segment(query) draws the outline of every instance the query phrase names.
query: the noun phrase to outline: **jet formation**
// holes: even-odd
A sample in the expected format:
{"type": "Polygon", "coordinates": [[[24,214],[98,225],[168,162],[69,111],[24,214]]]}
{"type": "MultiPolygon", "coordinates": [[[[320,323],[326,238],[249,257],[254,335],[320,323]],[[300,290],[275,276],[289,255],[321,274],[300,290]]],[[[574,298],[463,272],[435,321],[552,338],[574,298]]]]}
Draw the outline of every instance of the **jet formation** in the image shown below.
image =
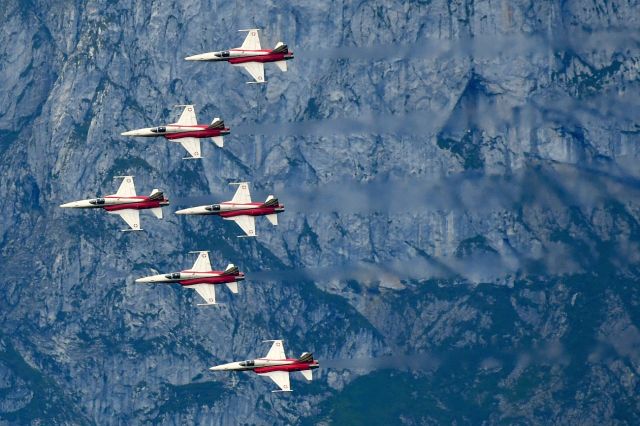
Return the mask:
{"type": "MultiPolygon", "coordinates": [[[[190,269],[138,278],[134,282],[142,284],[178,284],[185,288],[194,289],[203,300],[198,306],[217,306],[215,286],[223,284],[233,293],[238,293],[238,283],[246,278],[232,262],[223,270],[212,270],[208,251],[194,251],[198,256],[190,269]]],[[[140,137],[163,137],[170,141],[180,143],[189,154],[185,159],[202,159],[201,139],[211,138],[216,146],[223,148],[225,136],[231,133],[222,120],[216,116],[210,124],[198,124],[194,105],[176,105],[184,108],[177,122],[122,132],[121,136],[140,137]]],[[[213,204],[191,207],[176,211],[180,215],[212,215],[235,221],[244,232],[243,236],[256,237],[255,217],[264,216],[274,225],[278,224],[278,215],[286,210],[275,196],[269,195],[264,202],[252,202],[248,182],[239,182],[232,200],[213,204]]],[[[132,176],[117,176],[123,180],[116,194],[61,204],[61,208],[101,208],[111,214],[119,214],[133,232],[141,230],[139,211],[148,209],[159,219],[163,218],[162,207],[169,205],[169,201],[159,189],[154,189],[149,196],[137,196],[132,176]]],[[[186,61],[225,61],[235,66],[243,67],[254,79],[251,83],[265,83],[264,63],[274,62],[283,72],[287,71],[287,61],[293,59],[294,55],[283,42],[278,42],[273,49],[262,49],[257,29],[247,29],[248,33],[242,45],[236,48],[185,57],[186,61]]],[[[229,363],[211,367],[210,371],[252,371],[259,375],[269,377],[280,388],[272,392],[290,392],[290,373],[298,371],[308,380],[312,380],[312,370],[320,367],[310,352],[305,352],[298,358],[286,358],[282,340],[267,340],[274,343],[265,357],[256,359],[229,363]]]]}

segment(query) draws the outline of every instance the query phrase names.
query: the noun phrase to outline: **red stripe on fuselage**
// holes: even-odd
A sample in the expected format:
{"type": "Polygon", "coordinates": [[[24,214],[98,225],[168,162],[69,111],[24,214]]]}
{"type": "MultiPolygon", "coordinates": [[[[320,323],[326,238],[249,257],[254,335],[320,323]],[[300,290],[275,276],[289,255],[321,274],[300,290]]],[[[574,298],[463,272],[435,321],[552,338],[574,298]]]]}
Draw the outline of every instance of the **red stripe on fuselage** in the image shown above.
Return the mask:
{"type": "MultiPolygon", "coordinates": [[[[101,208],[107,211],[115,211],[127,209],[135,209],[140,210],[160,207],[163,205],[168,205],[168,199],[158,200],[151,200],[146,196],[137,196],[135,197],[125,197],[131,199],[137,199],[142,200],[139,202],[127,203],[105,206],[101,208]]],[[[123,197],[103,197],[106,198],[125,198],[123,197]]]]}
{"type": "Polygon", "coordinates": [[[264,63],[273,62],[292,59],[293,57],[292,51],[287,53],[270,53],[266,55],[261,55],[241,57],[237,57],[228,59],[228,62],[232,64],[240,64],[250,62],[259,62],[264,63]]]}
{"type": "Polygon", "coordinates": [[[210,277],[206,277],[196,278],[178,281],[182,286],[186,286],[198,284],[221,284],[233,282],[239,280],[239,276],[233,275],[220,275],[222,276],[210,277]]]}
{"type": "MultiPolygon", "coordinates": [[[[189,137],[200,138],[214,137],[226,135],[230,133],[230,128],[218,129],[208,129],[207,126],[196,126],[202,130],[187,131],[183,132],[170,133],[163,135],[166,139],[172,140],[189,137]]],[[[184,127],[187,128],[195,128],[193,127],[184,127]]]]}
{"type": "Polygon", "coordinates": [[[257,204],[257,208],[246,209],[242,209],[230,211],[223,211],[219,213],[219,216],[224,217],[232,217],[245,215],[252,216],[262,216],[276,213],[280,213],[284,211],[284,206],[282,205],[274,207],[261,207],[260,208],[261,204],[257,204]]]}
{"type": "Polygon", "coordinates": [[[271,372],[276,371],[284,371],[289,372],[306,370],[319,368],[319,364],[315,361],[310,363],[304,363],[298,362],[291,364],[275,366],[256,367],[253,371],[258,374],[271,372]]]}

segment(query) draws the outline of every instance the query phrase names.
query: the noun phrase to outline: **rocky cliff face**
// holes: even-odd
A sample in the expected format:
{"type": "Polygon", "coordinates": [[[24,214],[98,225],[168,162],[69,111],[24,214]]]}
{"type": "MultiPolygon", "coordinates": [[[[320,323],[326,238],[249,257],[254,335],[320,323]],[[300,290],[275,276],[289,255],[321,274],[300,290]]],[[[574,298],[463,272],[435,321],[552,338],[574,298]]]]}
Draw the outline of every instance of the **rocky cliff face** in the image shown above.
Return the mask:
{"type": "Polygon", "coordinates": [[[639,423],[640,342],[638,137],[639,11],[634,1],[504,1],[328,2],[266,2],[258,7],[252,2],[20,2],[1,5],[0,90],[0,245],[1,253],[0,418],[6,423],[169,424],[229,424],[401,422],[408,424],[478,422],[639,423]],[[259,219],[257,239],[238,239],[235,225],[210,218],[182,218],[169,213],[202,196],[231,197],[228,181],[250,180],[256,200],[274,192],[288,207],[276,229],[259,219]],[[248,274],[239,295],[218,291],[223,307],[198,310],[193,293],[174,287],[134,285],[135,277],[191,265],[190,250],[210,250],[214,267],[233,262],[248,274]],[[162,187],[173,202],[163,221],[142,213],[144,233],[121,233],[119,219],[93,211],[61,211],[59,203],[116,190],[113,175],[133,174],[140,194],[162,187]],[[206,368],[216,363],[263,355],[269,338],[283,338],[290,356],[310,349],[325,365],[311,385],[294,379],[292,395],[270,394],[274,384],[249,374],[211,375],[206,368]],[[125,140],[119,132],[176,119],[174,104],[194,103],[201,123],[220,115],[233,130],[223,150],[205,142],[203,161],[182,161],[181,147],[162,140],[125,140]],[[249,76],[224,64],[187,63],[184,56],[241,44],[238,28],[262,27],[264,46],[285,40],[297,55],[286,75],[267,65],[267,85],[246,85],[249,76]]]}

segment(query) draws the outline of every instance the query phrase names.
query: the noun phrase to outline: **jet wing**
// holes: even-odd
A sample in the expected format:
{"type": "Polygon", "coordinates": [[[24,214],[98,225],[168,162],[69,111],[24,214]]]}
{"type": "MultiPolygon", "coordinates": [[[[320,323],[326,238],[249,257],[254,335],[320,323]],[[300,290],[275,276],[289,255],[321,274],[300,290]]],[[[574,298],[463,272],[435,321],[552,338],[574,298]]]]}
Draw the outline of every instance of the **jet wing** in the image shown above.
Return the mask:
{"type": "Polygon", "coordinates": [[[235,193],[230,203],[242,204],[246,204],[251,203],[251,199],[250,192],[248,186],[248,182],[240,182],[238,188],[235,193]]]}
{"type": "Polygon", "coordinates": [[[273,372],[261,373],[257,373],[262,376],[266,376],[270,378],[280,387],[281,391],[287,392],[291,391],[290,384],[290,380],[289,373],[285,371],[271,371],[273,372]]]}
{"type": "Polygon", "coordinates": [[[199,306],[206,305],[211,305],[216,304],[215,293],[215,289],[214,285],[208,284],[198,284],[187,287],[193,289],[204,299],[205,303],[203,304],[199,304],[199,306]]]}
{"type": "Polygon", "coordinates": [[[261,50],[261,46],[259,37],[258,33],[259,29],[250,29],[248,30],[240,30],[243,31],[247,31],[248,33],[243,43],[239,49],[244,50],[261,50]]]}
{"type": "Polygon", "coordinates": [[[130,209],[123,209],[125,210],[120,210],[112,212],[111,213],[120,215],[123,220],[127,223],[132,230],[140,230],[139,210],[130,209]]]}
{"type": "Polygon", "coordinates": [[[196,138],[190,137],[176,139],[177,143],[178,142],[188,151],[191,156],[185,158],[191,158],[196,159],[201,158],[200,140],[196,138]]]}
{"type": "Polygon", "coordinates": [[[115,195],[119,197],[135,197],[136,193],[133,178],[132,176],[122,176],[123,180],[118,190],[115,195]]]}
{"type": "Polygon", "coordinates": [[[207,272],[212,271],[208,253],[209,252],[203,251],[202,252],[198,252],[199,254],[191,270],[195,272],[207,272]]]}
{"type": "Polygon", "coordinates": [[[253,78],[257,83],[261,83],[265,82],[264,77],[264,64],[257,62],[245,62],[247,63],[236,64],[232,64],[235,66],[239,66],[244,68],[253,78]]]}
{"type": "Polygon", "coordinates": [[[274,360],[282,360],[286,359],[285,353],[282,340],[273,340],[272,346],[267,354],[263,359],[274,360]]]}
{"type": "Polygon", "coordinates": [[[184,109],[177,123],[174,123],[178,125],[188,126],[192,126],[197,125],[197,121],[194,106],[192,105],[184,105],[184,109]]]}
{"type": "Polygon", "coordinates": [[[242,216],[237,216],[229,218],[225,218],[223,219],[231,220],[235,221],[242,229],[246,235],[252,237],[256,235],[255,230],[255,218],[252,216],[248,216],[244,215],[242,216]]]}

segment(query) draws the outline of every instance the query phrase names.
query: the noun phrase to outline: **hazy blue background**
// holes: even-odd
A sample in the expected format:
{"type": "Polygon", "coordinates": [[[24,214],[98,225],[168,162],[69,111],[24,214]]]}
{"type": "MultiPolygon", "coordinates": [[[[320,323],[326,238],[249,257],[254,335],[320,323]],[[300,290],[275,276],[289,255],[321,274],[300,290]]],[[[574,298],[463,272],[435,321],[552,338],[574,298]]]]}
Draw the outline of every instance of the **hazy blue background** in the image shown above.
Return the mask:
{"type": "Polygon", "coordinates": [[[577,424],[640,424],[640,206],[639,137],[640,5],[637,1],[324,1],[121,1],[5,1],[0,4],[0,250],[0,424],[408,424],[548,423],[577,424]],[[277,228],[259,218],[256,239],[238,239],[239,228],[216,218],[184,218],[172,214],[177,208],[232,198],[228,181],[251,180],[255,200],[274,192],[287,207],[277,228]],[[220,308],[200,309],[195,293],[175,286],[135,285],[135,277],[192,266],[191,250],[210,250],[214,269],[233,261],[248,275],[238,295],[219,289],[220,308]],[[61,202],[115,192],[121,174],[134,174],[139,194],[162,187],[172,201],[162,222],[143,212],[141,233],[122,233],[121,219],[100,212],[59,210],[61,202]],[[222,150],[204,141],[204,161],[183,161],[183,148],[164,140],[124,139],[119,132],[175,121],[183,103],[195,103],[200,123],[220,115],[233,130],[222,150]],[[264,355],[269,348],[261,340],[283,338],[289,357],[311,350],[322,364],[311,384],[294,373],[291,394],[272,394],[273,382],[249,373],[211,375],[207,368],[218,363],[264,355]],[[241,45],[244,35],[237,29],[260,27],[265,48],[283,40],[296,54],[286,74],[267,64],[267,85],[246,85],[249,75],[226,64],[190,63],[184,56],[241,45]]]}

